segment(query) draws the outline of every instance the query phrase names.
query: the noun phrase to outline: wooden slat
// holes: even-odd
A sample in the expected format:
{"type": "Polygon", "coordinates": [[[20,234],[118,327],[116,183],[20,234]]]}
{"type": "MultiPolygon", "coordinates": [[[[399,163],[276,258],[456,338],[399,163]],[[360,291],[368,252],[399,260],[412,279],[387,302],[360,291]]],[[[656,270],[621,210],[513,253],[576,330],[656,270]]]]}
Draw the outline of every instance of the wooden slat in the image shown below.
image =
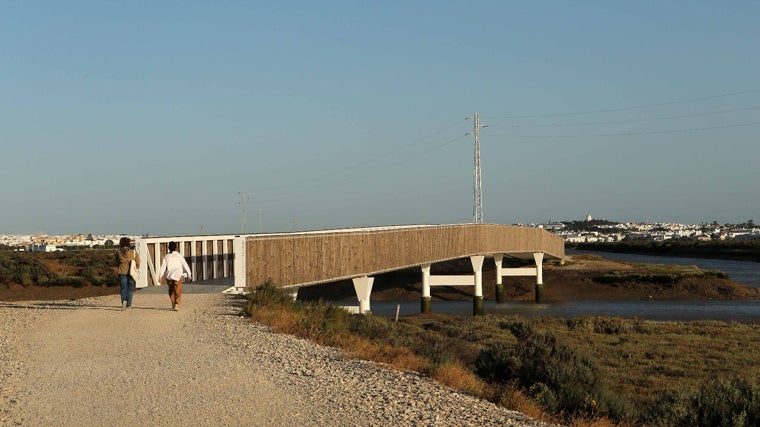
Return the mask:
{"type": "Polygon", "coordinates": [[[514,226],[463,224],[465,225],[425,226],[404,228],[352,230],[316,233],[293,233],[277,235],[255,235],[247,237],[248,269],[248,283],[259,284],[271,277],[275,283],[282,286],[312,284],[367,275],[431,263],[477,255],[511,254],[526,257],[535,252],[542,252],[549,258],[559,259],[564,257],[564,241],[559,237],[541,229],[514,226]]]}

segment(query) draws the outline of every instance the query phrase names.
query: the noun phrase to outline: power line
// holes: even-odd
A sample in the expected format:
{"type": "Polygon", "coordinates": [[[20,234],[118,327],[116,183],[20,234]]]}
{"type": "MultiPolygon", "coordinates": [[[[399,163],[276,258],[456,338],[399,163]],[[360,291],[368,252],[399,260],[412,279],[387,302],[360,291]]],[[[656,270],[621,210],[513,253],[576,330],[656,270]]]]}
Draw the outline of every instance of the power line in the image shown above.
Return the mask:
{"type": "Polygon", "coordinates": [[[601,137],[624,136],[646,135],[665,134],[683,133],[704,131],[718,129],[741,127],[760,125],[760,122],[748,122],[750,123],[745,123],[696,128],[659,131],[631,132],[600,134],[563,135],[512,135],[494,134],[488,133],[487,136],[492,136],[514,138],[586,138],[601,137]]]}
{"type": "MultiPolygon", "coordinates": [[[[357,180],[353,175],[349,175],[340,180],[309,185],[300,187],[296,190],[287,192],[279,192],[275,195],[271,197],[258,197],[259,203],[270,202],[290,198],[296,196],[318,193],[335,188],[342,185],[353,183],[357,180]]],[[[464,135],[459,135],[425,150],[421,151],[395,162],[392,166],[398,166],[415,160],[421,156],[441,149],[465,137],[464,135]]],[[[348,168],[344,168],[343,171],[354,169],[360,165],[365,165],[372,162],[368,160],[348,168]]],[[[364,176],[371,176],[367,169],[363,169],[361,175],[364,176]]],[[[323,178],[338,175],[333,173],[320,176],[323,178]]],[[[387,166],[382,171],[390,170],[387,166]]],[[[378,169],[373,172],[377,173],[378,169]]]]}
{"type": "Polygon", "coordinates": [[[636,119],[596,122],[572,123],[546,124],[539,124],[517,125],[511,124],[506,126],[511,128],[520,127],[572,127],[589,126],[615,124],[636,123],[652,121],[659,121],[685,118],[706,116],[724,114],[736,112],[758,110],[760,109],[760,107],[748,107],[746,108],[742,108],[726,110],[677,115],[637,119],[636,119]]]}
{"type": "Polygon", "coordinates": [[[680,100],[658,103],[639,105],[626,107],[594,110],[578,112],[556,113],[546,114],[524,115],[501,116],[491,117],[485,117],[490,120],[497,119],[514,119],[531,118],[552,117],[569,116],[624,111],[648,108],[692,102],[740,95],[751,93],[760,92],[760,89],[752,89],[748,90],[735,92],[680,100]]]}
{"type": "MultiPolygon", "coordinates": [[[[321,174],[315,176],[308,180],[312,183],[343,174],[360,168],[367,165],[375,163],[380,160],[408,150],[413,150],[415,146],[428,139],[445,131],[461,124],[465,120],[458,120],[458,121],[444,125],[435,130],[415,139],[408,143],[397,147],[391,150],[362,160],[344,167],[321,174]]],[[[287,188],[283,185],[278,187],[270,187],[264,191],[276,192],[280,188],[287,188]]],[[[445,143],[436,146],[429,150],[424,151],[419,154],[424,154],[435,150],[445,145],[445,143]]],[[[278,196],[277,197],[266,199],[269,200],[283,198],[278,196]]]]}

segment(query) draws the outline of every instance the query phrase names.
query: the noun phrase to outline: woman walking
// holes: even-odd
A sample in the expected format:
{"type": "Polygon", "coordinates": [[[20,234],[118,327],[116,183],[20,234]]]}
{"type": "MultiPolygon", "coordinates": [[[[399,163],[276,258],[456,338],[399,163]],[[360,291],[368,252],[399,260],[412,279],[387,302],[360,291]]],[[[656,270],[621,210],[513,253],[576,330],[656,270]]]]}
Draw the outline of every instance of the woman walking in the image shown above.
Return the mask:
{"type": "Polygon", "coordinates": [[[127,309],[131,308],[135,283],[134,279],[130,276],[129,272],[130,262],[134,259],[138,270],[140,265],[140,258],[136,251],[132,246],[132,240],[127,237],[122,237],[119,242],[119,248],[116,253],[115,260],[120,285],[121,303],[122,309],[127,309]]]}

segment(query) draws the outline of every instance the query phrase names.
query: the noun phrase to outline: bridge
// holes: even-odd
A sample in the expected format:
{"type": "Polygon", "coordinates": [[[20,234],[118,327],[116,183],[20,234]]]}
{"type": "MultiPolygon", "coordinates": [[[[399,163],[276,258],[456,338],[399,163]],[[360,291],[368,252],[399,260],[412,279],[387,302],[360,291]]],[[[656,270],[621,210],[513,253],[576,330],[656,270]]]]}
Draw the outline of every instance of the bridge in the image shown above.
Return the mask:
{"type": "Polygon", "coordinates": [[[192,270],[194,280],[200,281],[228,279],[232,283],[231,291],[245,292],[269,279],[276,285],[296,295],[298,288],[348,279],[352,279],[362,313],[370,310],[370,296],[375,275],[419,266],[422,277],[421,312],[429,312],[431,302],[430,289],[434,286],[474,286],[473,314],[483,314],[482,268],[485,258],[493,259],[496,267],[497,302],[503,293],[503,276],[536,276],[535,301],[541,302],[543,289],[542,266],[544,260],[564,258],[564,240],[540,228],[486,224],[455,224],[450,225],[414,225],[340,229],[282,233],[159,237],[136,238],[136,248],[149,274],[142,274],[137,284],[138,288],[159,284],[156,275],[171,240],[175,241],[192,270]],[[472,275],[430,275],[432,264],[469,257],[473,268],[472,275]],[[532,260],[536,267],[502,268],[504,256],[532,260]]]}

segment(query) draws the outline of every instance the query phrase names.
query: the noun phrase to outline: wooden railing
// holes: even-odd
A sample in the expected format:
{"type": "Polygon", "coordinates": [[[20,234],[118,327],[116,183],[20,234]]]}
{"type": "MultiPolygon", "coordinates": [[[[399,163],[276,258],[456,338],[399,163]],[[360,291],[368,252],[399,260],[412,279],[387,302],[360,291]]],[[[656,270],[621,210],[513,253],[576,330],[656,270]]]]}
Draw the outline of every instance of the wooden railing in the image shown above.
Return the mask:
{"type": "Polygon", "coordinates": [[[270,279],[279,286],[302,286],[376,274],[389,271],[476,255],[491,256],[501,254],[532,259],[532,253],[544,253],[546,259],[560,259],[564,257],[564,239],[541,229],[525,227],[482,224],[458,224],[460,225],[418,226],[339,230],[275,235],[250,235],[245,238],[246,266],[246,283],[256,285],[270,279]]]}
{"type": "Polygon", "coordinates": [[[501,254],[531,259],[533,253],[544,253],[546,259],[560,259],[564,257],[564,241],[558,236],[538,228],[484,224],[457,224],[377,227],[289,233],[202,236],[144,237],[135,240],[144,268],[137,287],[143,287],[157,284],[157,273],[170,241],[175,241],[191,267],[195,281],[234,277],[234,286],[239,289],[260,284],[271,278],[277,286],[290,287],[310,285],[363,276],[455,259],[478,255],[492,256],[501,254]]]}

